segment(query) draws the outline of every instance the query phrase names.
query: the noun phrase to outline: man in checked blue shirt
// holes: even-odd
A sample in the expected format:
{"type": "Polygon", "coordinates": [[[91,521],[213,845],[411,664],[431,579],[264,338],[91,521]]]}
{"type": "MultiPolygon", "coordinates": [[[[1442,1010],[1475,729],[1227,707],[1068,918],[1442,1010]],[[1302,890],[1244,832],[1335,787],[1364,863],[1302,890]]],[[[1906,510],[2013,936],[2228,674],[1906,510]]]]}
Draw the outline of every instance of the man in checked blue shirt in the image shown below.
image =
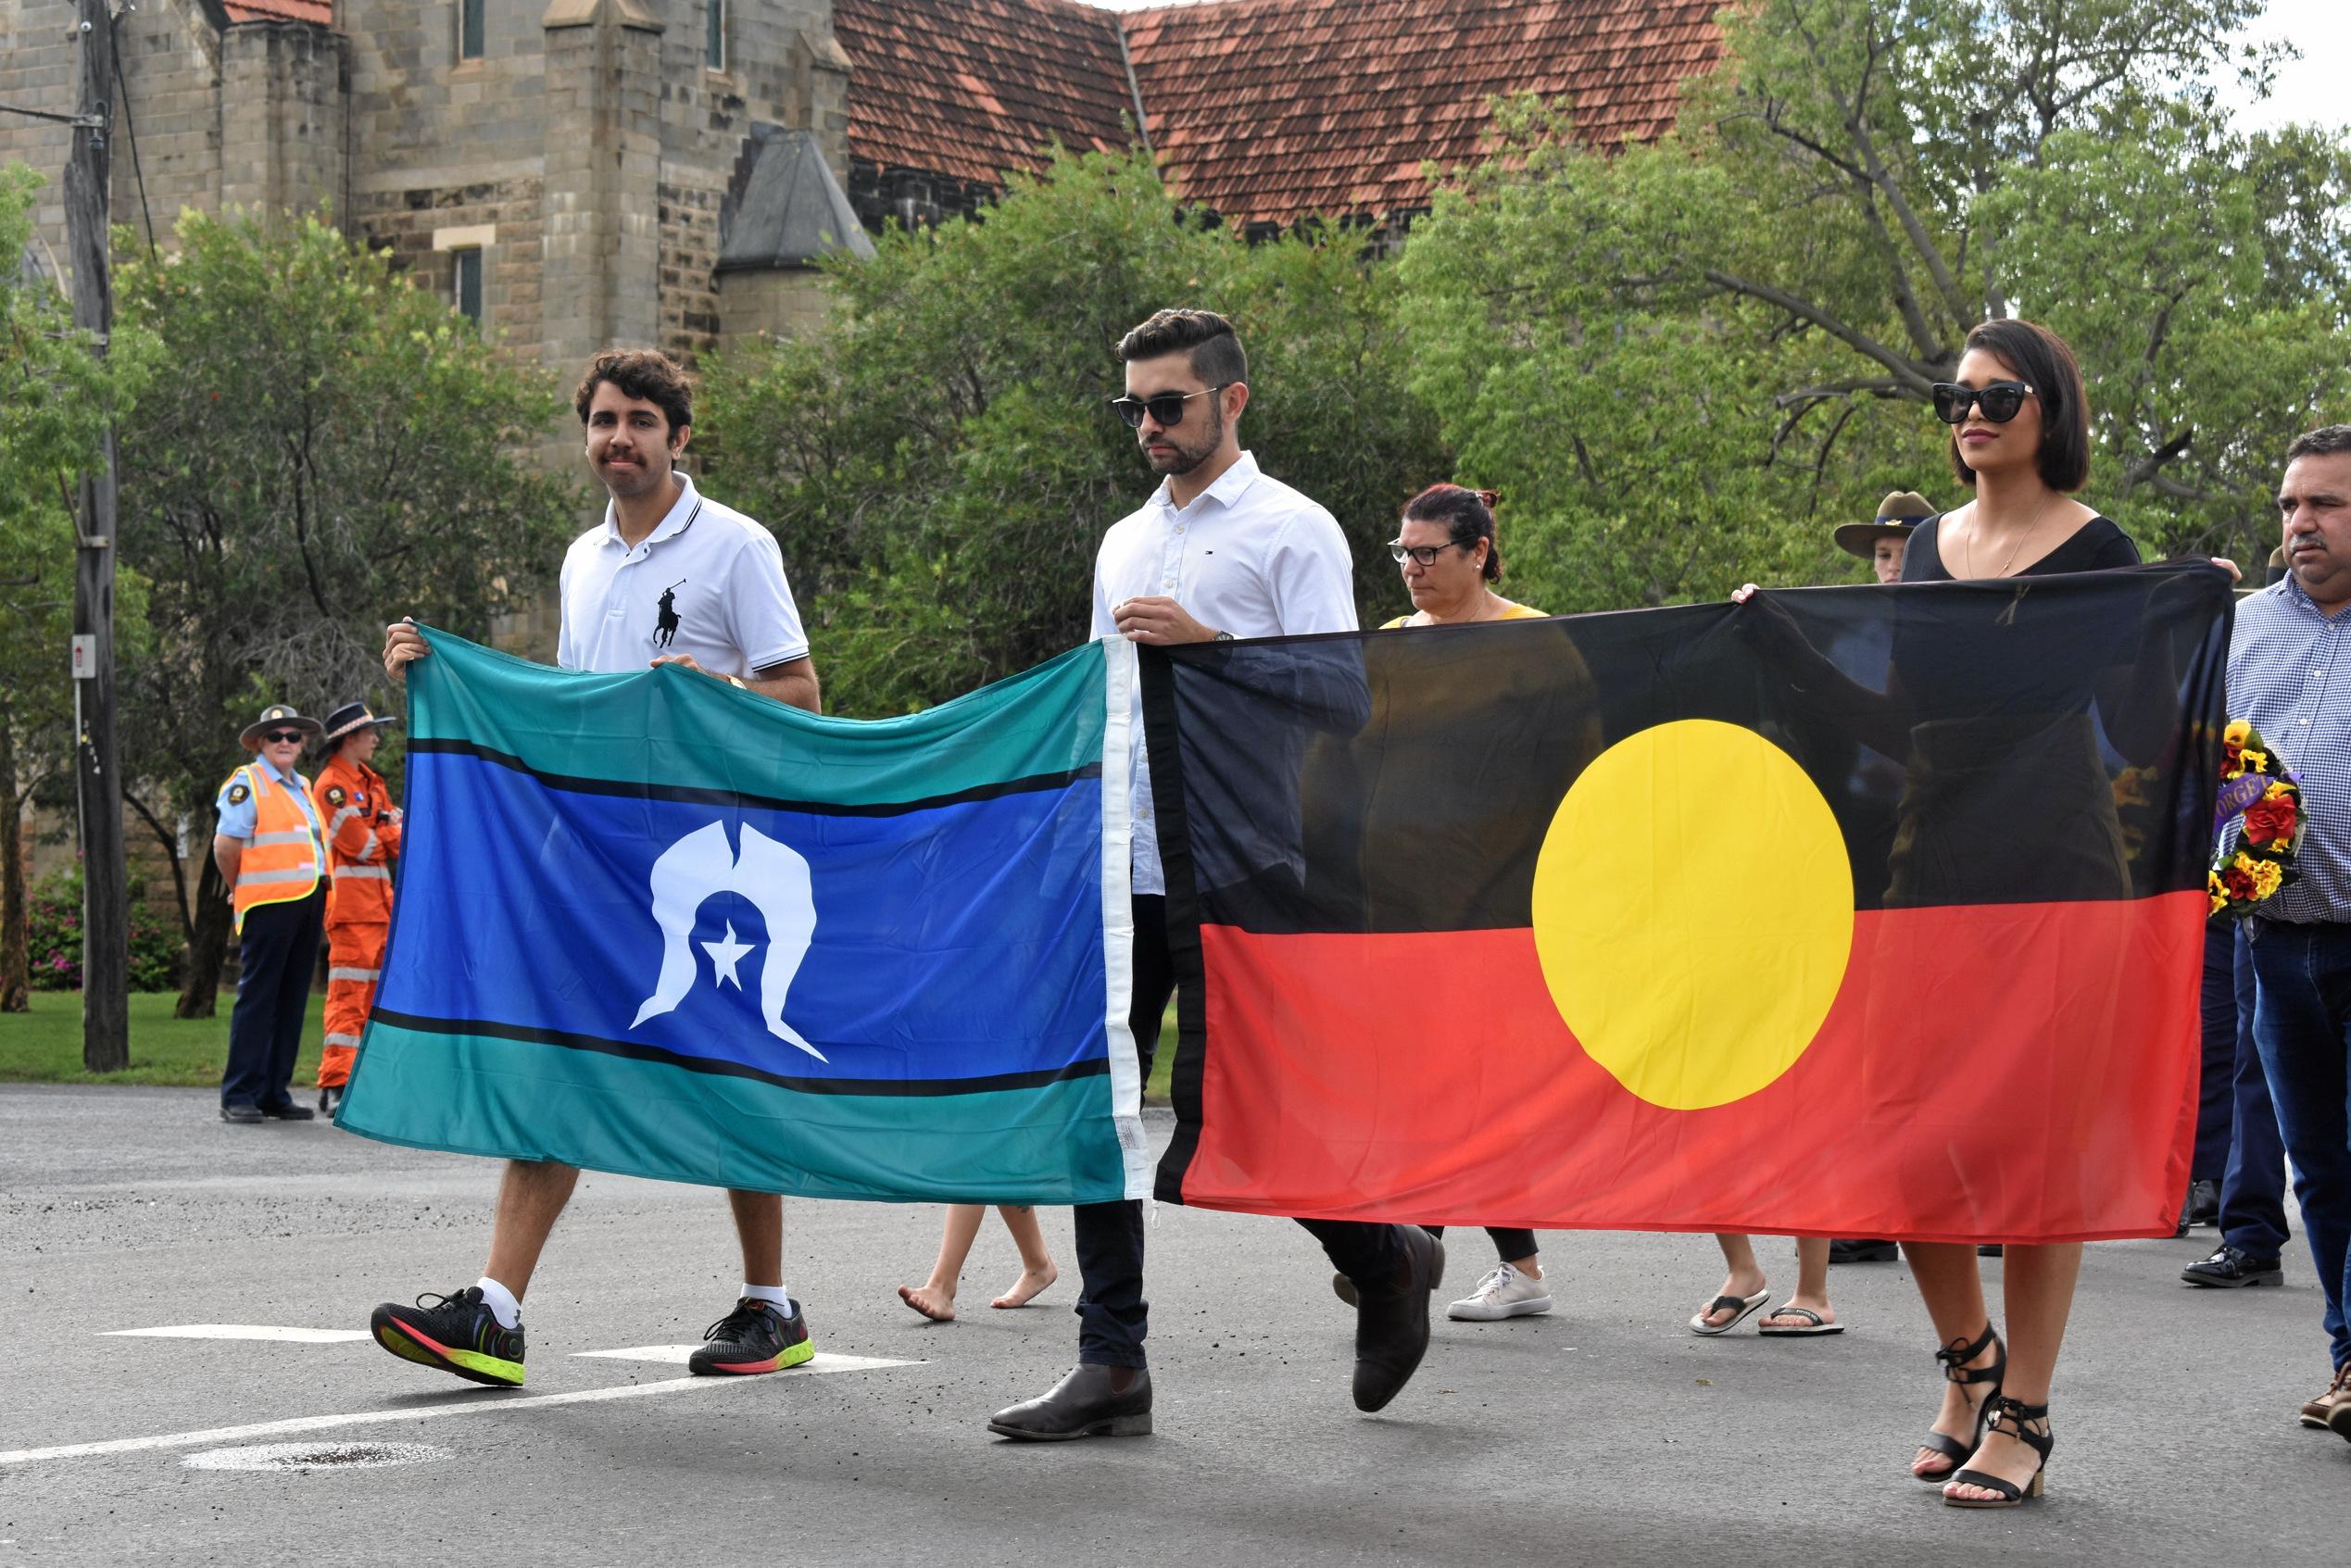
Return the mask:
{"type": "Polygon", "coordinates": [[[2351,1439],[2351,424],[2307,432],[2291,444],[2278,497],[2288,577],[2244,599],[2236,613],[2228,672],[2231,716],[2251,721],[2299,776],[2307,826],[2297,854],[2298,879],[2262,906],[2248,926],[2257,989],[2254,1035],[2294,1174],[2294,1186],[2324,1301],[2333,1374],[2328,1391],[2301,1408],[2302,1422],[2351,1439]]]}

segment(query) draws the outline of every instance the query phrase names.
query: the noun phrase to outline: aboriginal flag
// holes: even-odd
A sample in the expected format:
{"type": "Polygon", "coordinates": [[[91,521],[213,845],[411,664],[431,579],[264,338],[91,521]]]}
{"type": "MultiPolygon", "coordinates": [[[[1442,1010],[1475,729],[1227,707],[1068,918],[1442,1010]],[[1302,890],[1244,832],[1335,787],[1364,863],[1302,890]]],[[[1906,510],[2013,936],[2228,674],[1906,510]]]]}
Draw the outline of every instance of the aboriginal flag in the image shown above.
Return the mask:
{"type": "Polygon", "coordinates": [[[2198,1063],[2197,1001],[2231,596],[2209,567],[2152,567],[1990,583],[1792,590],[1750,603],[1146,651],[1143,690],[1184,1024],[1174,1076],[1178,1129],[1157,1179],[1161,1198],[1210,1207],[1308,1217],[1546,1227],[1705,1230],[2034,1242],[2170,1234],[2187,1178],[2198,1063]]]}
{"type": "Polygon", "coordinates": [[[1101,642],[917,715],[869,722],[818,717],[675,667],[610,675],[548,670],[428,631],[433,656],[412,666],[403,859],[385,971],[339,1125],[387,1142],[816,1198],[1069,1204],[1141,1196],[1150,1182],[1129,1010],[1128,785],[1133,649],[1101,642]]]}

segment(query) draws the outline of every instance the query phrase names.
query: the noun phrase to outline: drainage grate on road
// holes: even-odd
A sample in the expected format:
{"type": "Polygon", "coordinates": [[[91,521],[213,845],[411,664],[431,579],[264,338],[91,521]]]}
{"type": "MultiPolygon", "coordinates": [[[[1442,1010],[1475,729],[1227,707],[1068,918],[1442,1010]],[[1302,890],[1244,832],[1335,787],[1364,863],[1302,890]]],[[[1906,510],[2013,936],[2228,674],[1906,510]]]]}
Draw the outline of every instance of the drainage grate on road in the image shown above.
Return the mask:
{"type": "Polygon", "coordinates": [[[210,1449],[185,1456],[183,1466],[202,1470],[291,1472],[370,1468],[431,1461],[449,1457],[449,1450],[429,1445],[403,1443],[288,1443],[210,1449]]]}

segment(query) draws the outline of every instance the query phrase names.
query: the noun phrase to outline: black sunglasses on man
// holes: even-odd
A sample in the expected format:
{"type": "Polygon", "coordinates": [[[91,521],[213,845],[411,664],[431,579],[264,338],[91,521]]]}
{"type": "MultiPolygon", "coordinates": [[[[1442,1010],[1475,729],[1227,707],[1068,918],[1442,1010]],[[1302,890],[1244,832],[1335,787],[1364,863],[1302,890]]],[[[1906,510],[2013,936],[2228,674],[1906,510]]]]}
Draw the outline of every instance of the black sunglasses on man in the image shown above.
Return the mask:
{"type": "Polygon", "coordinates": [[[1141,400],[1125,395],[1108,400],[1109,408],[1131,429],[1138,429],[1146,413],[1162,428],[1174,427],[1182,421],[1186,405],[1190,399],[1213,395],[1235,383],[1227,383],[1188,394],[1162,393],[1141,400]]]}

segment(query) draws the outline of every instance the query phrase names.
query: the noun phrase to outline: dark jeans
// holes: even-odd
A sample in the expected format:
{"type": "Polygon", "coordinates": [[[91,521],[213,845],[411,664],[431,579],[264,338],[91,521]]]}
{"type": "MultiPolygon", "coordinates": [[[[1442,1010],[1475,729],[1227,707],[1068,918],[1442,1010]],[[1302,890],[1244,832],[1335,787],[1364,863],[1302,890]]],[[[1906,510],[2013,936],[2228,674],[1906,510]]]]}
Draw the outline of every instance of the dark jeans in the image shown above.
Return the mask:
{"type": "Polygon", "coordinates": [[[2284,1211],[2285,1156],[2277,1117],[2254,1037],[2257,989],[2251,947],[2239,922],[2232,930],[2232,985],[2237,1024],[2234,1046],[2231,1143],[2220,1191],[2219,1228],[2222,1242],[2257,1259],[2277,1259],[2290,1235],[2284,1211]]]}
{"type": "Polygon", "coordinates": [[[2256,920],[2251,947],[2259,988],[2254,1033],[2294,1177],[2294,1188],[2320,1286],[2325,1298],[2324,1323],[2336,1368],[2351,1361],[2351,922],[2295,925],[2256,920]]]}
{"type": "MultiPolygon", "coordinates": [[[[1140,1201],[1121,1200],[1077,1206],[1074,1210],[1075,1252],[1083,1286],[1075,1310],[1081,1320],[1079,1361],[1083,1364],[1143,1367],[1149,1304],[1143,1294],[1144,1223],[1140,1201]]],[[[1148,1079],[1163,1014],[1174,989],[1174,973],[1167,947],[1165,898],[1160,896],[1134,896],[1134,983],[1130,1019],[1143,1076],[1148,1079]]],[[[1392,1274],[1403,1262],[1394,1226],[1361,1223],[1300,1220],[1300,1223],[1318,1239],[1335,1267],[1360,1282],[1392,1274]]]]}
{"type": "Polygon", "coordinates": [[[275,1109],[290,1103],[289,1085],[298,1049],[322,931],[325,894],[322,887],[300,901],[259,905],[246,913],[240,938],[241,976],[231,1022],[228,1058],[220,1089],[221,1104],[275,1109]]]}
{"type": "Polygon", "coordinates": [[[2190,1174],[2192,1181],[2221,1181],[2227,1166],[2232,1139],[2234,1078],[2237,1066],[2240,1030],[2235,977],[2236,922],[2207,926],[2200,992],[2201,1044],[2200,1090],[2190,1174]]]}

